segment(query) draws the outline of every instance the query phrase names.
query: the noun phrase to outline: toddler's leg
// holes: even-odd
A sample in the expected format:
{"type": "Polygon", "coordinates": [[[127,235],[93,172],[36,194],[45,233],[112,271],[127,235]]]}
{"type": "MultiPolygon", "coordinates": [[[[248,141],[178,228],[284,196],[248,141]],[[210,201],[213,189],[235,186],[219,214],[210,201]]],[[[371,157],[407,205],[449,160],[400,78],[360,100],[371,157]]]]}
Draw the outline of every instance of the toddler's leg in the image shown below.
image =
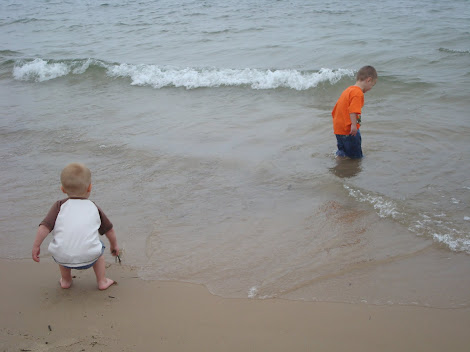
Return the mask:
{"type": "Polygon", "coordinates": [[[339,157],[345,157],[347,156],[345,152],[344,141],[347,136],[340,135],[336,135],[337,143],[337,147],[336,156],[339,157]]]}
{"type": "Polygon", "coordinates": [[[349,135],[345,144],[346,148],[345,149],[347,156],[353,159],[360,158],[364,157],[363,156],[362,149],[361,145],[362,141],[360,130],[358,130],[356,135],[355,136],[349,135]]]}
{"type": "Polygon", "coordinates": [[[97,279],[98,287],[101,290],[105,290],[115,283],[114,281],[110,279],[105,277],[105,261],[103,256],[100,256],[93,266],[94,271],[97,279]]]}
{"type": "Polygon", "coordinates": [[[61,288],[66,289],[70,288],[70,287],[72,284],[72,280],[71,269],[69,268],[67,268],[61,265],[59,265],[61,276],[60,282],[61,288]]]}

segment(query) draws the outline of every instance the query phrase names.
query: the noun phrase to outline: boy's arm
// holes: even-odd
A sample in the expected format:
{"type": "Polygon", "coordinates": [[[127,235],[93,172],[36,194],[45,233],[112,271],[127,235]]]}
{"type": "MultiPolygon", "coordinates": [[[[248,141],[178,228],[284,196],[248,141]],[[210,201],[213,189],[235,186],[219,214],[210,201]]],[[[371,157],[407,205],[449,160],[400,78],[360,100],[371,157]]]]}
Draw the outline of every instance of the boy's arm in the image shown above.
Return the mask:
{"type": "Polygon", "coordinates": [[[34,261],[38,262],[40,261],[39,257],[40,251],[40,247],[42,243],[47,236],[50,232],[49,228],[44,225],[40,225],[38,228],[35,241],[34,242],[32,252],[32,257],[34,261]]]}
{"type": "Polygon", "coordinates": [[[105,235],[108,239],[110,243],[110,250],[113,256],[120,254],[119,253],[119,249],[117,244],[117,240],[114,229],[112,227],[112,229],[105,233],[105,235]]]}
{"type": "Polygon", "coordinates": [[[350,135],[355,136],[357,133],[357,115],[356,113],[352,113],[350,114],[351,126],[351,130],[350,135]]]}

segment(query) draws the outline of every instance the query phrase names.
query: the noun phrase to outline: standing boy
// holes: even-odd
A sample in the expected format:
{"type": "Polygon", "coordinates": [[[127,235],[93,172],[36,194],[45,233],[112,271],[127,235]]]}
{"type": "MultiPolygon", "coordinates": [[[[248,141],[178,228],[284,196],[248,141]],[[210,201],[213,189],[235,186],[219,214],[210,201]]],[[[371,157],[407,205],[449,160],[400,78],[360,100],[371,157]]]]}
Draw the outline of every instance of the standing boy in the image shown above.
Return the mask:
{"type": "Polygon", "coordinates": [[[53,238],[48,248],[54,259],[59,265],[61,274],[60,284],[62,288],[67,289],[72,285],[71,269],[83,270],[93,266],[99,290],[105,290],[116,282],[105,276],[105,261],[102,255],[105,247],[98,236],[105,234],[109,241],[111,253],[116,256],[119,252],[113,225],[99,207],[88,199],[92,188],[90,170],[82,164],[73,163],[66,166],[61,173],[61,190],[68,195],[67,199],[57,201],[52,207],[44,220],[40,223],[32,251],[32,257],[34,261],[39,262],[40,246],[49,233],[53,232],[53,238]]]}
{"type": "Polygon", "coordinates": [[[370,66],[364,66],[358,72],[356,78],[356,84],[347,88],[341,95],[336,104],[332,112],[334,132],[337,140],[337,150],[336,155],[341,157],[358,158],[362,158],[361,137],[359,129],[361,121],[361,110],[364,104],[364,93],[372,89],[377,81],[377,73],[374,67],[370,66]]]}

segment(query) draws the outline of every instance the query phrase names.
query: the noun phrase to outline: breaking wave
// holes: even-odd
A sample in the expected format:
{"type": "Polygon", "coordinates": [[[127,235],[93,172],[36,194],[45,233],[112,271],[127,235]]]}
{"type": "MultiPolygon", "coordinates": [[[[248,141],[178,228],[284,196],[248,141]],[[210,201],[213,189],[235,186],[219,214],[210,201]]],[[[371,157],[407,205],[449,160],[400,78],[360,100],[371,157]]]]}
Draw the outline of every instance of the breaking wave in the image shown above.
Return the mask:
{"type": "Polygon", "coordinates": [[[220,87],[225,86],[243,86],[255,89],[269,89],[284,88],[302,91],[314,88],[323,83],[335,84],[345,77],[353,77],[355,72],[348,69],[335,69],[323,68],[318,71],[303,71],[291,69],[266,69],[246,68],[242,69],[222,68],[201,68],[189,67],[183,68],[141,64],[137,65],[122,63],[109,63],[95,59],[66,60],[56,61],[37,58],[29,61],[22,60],[15,62],[13,69],[13,77],[17,80],[40,82],[51,80],[70,75],[80,75],[91,69],[104,69],[107,76],[111,78],[125,78],[130,79],[131,85],[142,86],[148,86],[158,89],[168,87],[183,87],[187,89],[220,87]]]}

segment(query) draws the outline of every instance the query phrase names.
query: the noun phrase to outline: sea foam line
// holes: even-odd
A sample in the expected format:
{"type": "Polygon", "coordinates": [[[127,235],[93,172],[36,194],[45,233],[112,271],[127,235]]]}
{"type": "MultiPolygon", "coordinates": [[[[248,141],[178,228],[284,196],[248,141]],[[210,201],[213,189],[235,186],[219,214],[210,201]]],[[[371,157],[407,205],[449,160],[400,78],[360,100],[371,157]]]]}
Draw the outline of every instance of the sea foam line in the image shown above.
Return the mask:
{"type": "Polygon", "coordinates": [[[454,252],[465,252],[470,254],[470,241],[469,234],[456,228],[451,222],[445,221],[446,213],[432,214],[421,214],[409,217],[411,213],[400,207],[401,211],[397,210],[398,206],[395,202],[385,199],[382,196],[368,193],[367,194],[358,189],[354,189],[348,185],[343,185],[346,190],[348,190],[350,196],[361,202],[369,203],[376,209],[377,215],[383,218],[391,218],[408,227],[408,230],[419,236],[426,236],[432,238],[434,242],[444,245],[454,252]]]}
{"type": "Polygon", "coordinates": [[[400,214],[396,209],[396,205],[393,201],[385,200],[382,196],[366,194],[362,193],[360,190],[356,189],[356,190],[346,185],[342,186],[349,191],[350,196],[354,197],[356,199],[361,202],[365,202],[369,203],[373,205],[374,209],[378,210],[378,215],[383,218],[391,216],[393,218],[397,218],[400,214]]]}
{"type": "Polygon", "coordinates": [[[264,89],[287,88],[298,90],[305,90],[313,88],[324,82],[337,83],[343,76],[351,76],[355,73],[351,70],[340,69],[336,70],[323,68],[317,72],[304,72],[296,70],[265,70],[248,68],[242,69],[225,69],[211,68],[207,69],[187,68],[164,68],[153,65],[134,65],[122,64],[108,69],[108,75],[115,77],[130,77],[133,85],[146,86],[151,86],[155,88],[161,88],[170,86],[179,87],[183,87],[187,89],[216,87],[225,86],[249,86],[253,89],[264,89]]]}
{"type": "Polygon", "coordinates": [[[220,87],[225,86],[247,86],[253,89],[268,89],[285,88],[299,90],[306,90],[317,87],[320,83],[327,82],[333,85],[344,77],[354,77],[354,71],[347,69],[335,69],[323,68],[315,72],[286,69],[277,70],[248,68],[241,69],[221,68],[198,68],[188,67],[184,68],[150,65],[113,64],[94,59],[77,60],[49,61],[41,59],[36,59],[27,62],[18,60],[13,69],[13,77],[18,80],[42,82],[73,74],[77,75],[85,73],[92,66],[106,69],[106,76],[114,78],[130,78],[131,85],[144,86],[150,86],[158,89],[166,87],[183,87],[187,89],[220,87]]]}

